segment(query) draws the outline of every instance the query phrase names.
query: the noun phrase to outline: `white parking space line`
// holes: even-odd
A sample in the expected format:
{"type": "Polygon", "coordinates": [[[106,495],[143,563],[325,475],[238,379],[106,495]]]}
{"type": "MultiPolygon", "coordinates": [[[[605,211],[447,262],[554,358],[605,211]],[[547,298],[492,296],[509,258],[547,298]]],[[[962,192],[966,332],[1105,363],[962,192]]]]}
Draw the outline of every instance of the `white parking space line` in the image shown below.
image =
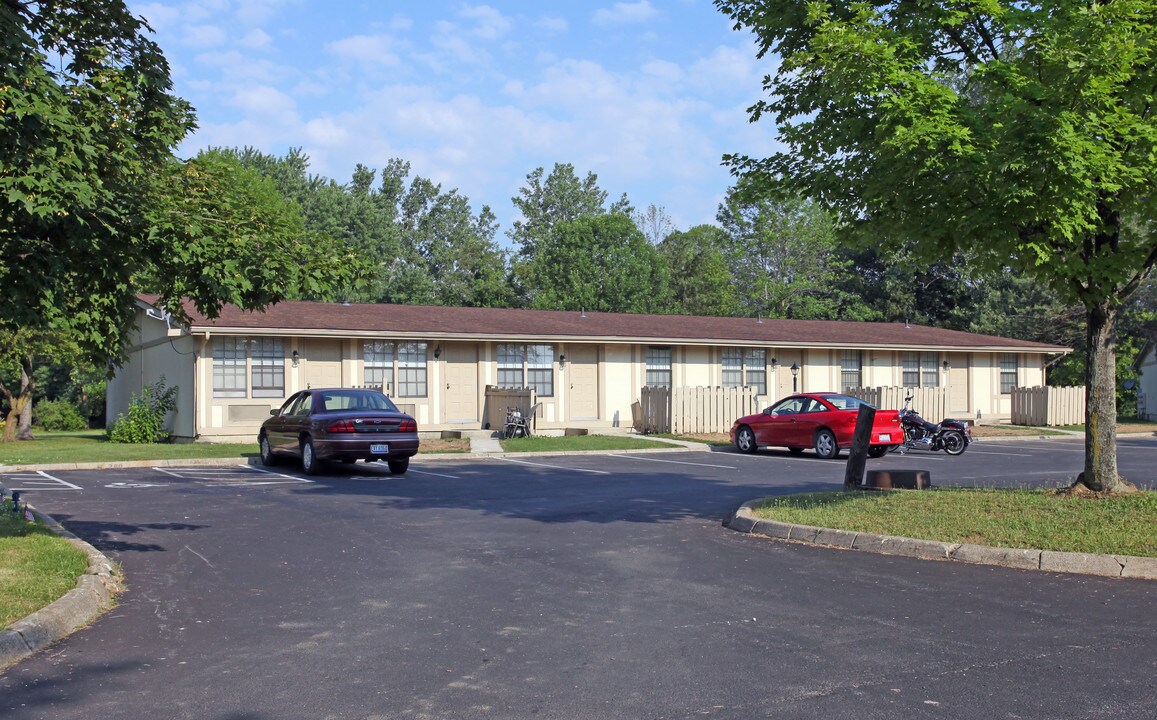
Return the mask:
{"type": "Polygon", "coordinates": [[[172,469],[158,467],[152,468],[157,471],[174,477],[208,483],[219,486],[259,486],[281,484],[315,483],[314,481],[247,465],[242,465],[232,468],[222,469],[189,467],[172,469]],[[236,479],[255,474],[271,476],[284,479],[278,480],[254,480],[236,479]]]}
{"type": "Polygon", "coordinates": [[[595,470],[555,465],[518,460],[504,457],[496,457],[497,460],[523,465],[580,472],[593,474],[608,475],[613,474],[607,471],[595,470]]]}
{"type": "Polygon", "coordinates": [[[35,490],[84,490],[81,487],[50,475],[42,470],[35,473],[17,473],[5,475],[22,486],[8,486],[8,490],[14,490],[23,492],[35,490]]]}
{"type": "MultiPolygon", "coordinates": [[[[1085,453],[1084,446],[1061,446],[1056,444],[1040,443],[1024,449],[1028,450],[1037,451],[1046,450],[1051,453],[1056,452],[1085,453]]],[[[971,448],[968,452],[984,452],[990,454],[1001,454],[999,453],[989,453],[987,449],[990,447],[1005,449],[1012,449],[1009,445],[1005,444],[998,445],[985,443],[983,448],[971,448]]]]}
{"type": "Polygon", "coordinates": [[[641,456],[637,456],[624,454],[613,454],[613,457],[618,457],[635,460],[664,463],[686,465],[734,470],[739,468],[736,466],[731,466],[681,461],[678,461],[641,456]]]}
{"type": "Polygon", "coordinates": [[[451,479],[461,479],[460,476],[432,472],[428,471],[420,470],[410,467],[407,472],[433,476],[451,479]]]}

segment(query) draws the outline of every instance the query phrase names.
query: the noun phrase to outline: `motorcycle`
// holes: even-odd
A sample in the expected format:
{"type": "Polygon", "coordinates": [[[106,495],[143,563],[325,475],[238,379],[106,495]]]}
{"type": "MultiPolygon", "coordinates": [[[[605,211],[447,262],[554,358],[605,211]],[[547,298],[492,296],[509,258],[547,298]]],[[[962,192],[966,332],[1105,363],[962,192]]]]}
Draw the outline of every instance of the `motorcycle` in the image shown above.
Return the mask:
{"type": "Polygon", "coordinates": [[[909,406],[913,396],[908,395],[905,399],[904,407],[899,412],[899,418],[905,439],[904,443],[896,448],[902,454],[911,449],[923,449],[931,451],[943,450],[949,455],[956,456],[962,454],[973,441],[970,426],[965,422],[954,419],[944,419],[941,423],[937,424],[926,421],[914,410],[909,406]]]}

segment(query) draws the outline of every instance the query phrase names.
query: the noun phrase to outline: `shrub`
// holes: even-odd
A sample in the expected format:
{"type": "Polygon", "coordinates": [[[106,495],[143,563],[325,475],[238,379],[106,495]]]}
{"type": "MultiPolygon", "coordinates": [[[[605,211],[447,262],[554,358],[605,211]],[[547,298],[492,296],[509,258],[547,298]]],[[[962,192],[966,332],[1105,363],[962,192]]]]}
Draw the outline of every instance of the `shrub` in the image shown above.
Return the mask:
{"type": "Polygon", "coordinates": [[[170,439],[164,427],[167,414],[174,409],[177,387],[166,389],[164,375],[156,383],[144,388],[139,398],[134,394],[130,402],[127,414],[119,414],[107,431],[109,441],[117,443],[132,443],[136,444],[166,442],[170,439]]]}
{"type": "Polygon", "coordinates": [[[42,429],[52,431],[78,431],[86,428],[86,422],[76,407],[67,401],[59,400],[42,400],[35,404],[33,410],[33,424],[42,429]]]}

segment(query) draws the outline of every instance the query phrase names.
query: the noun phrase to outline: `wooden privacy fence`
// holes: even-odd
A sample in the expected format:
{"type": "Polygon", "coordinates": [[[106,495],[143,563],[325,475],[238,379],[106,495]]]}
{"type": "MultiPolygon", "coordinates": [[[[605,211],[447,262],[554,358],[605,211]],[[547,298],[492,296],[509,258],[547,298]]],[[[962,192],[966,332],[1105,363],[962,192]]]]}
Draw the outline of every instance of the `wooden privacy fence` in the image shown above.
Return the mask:
{"type": "Polygon", "coordinates": [[[670,389],[646,386],[642,390],[640,400],[635,407],[634,424],[636,431],[644,433],[666,433],[687,434],[728,432],[735,418],[761,411],[758,390],[753,387],[683,387],[670,389]]]}
{"type": "Polygon", "coordinates": [[[878,387],[874,388],[858,388],[847,392],[846,394],[856,397],[880,409],[900,410],[907,395],[913,395],[910,408],[916,410],[922,418],[929,422],[938,423],[947,417],[948,397],[948,389],[943,387],[933,388],[878,387]]]}
{"type": "MultiPolygon", "coordinates": [[[[484,416],[487,429],[500,431],[504,428],[508,408],[516,406],[525,416],[529,415],[531,409],[537,402],[536,392],[529,388],[505,388],[489,385],[485,387],[485,401],[484,416]]],[[[532,418],[527,418],[535,430],[537,417],[532,418]]]]}
{"type": "Polygon", "coordinates": [[[1011,413],[1011,423],[1015,425],[1038,426],[1074,425],[1085,423],[1086,398],[1085,387],[1046,387],[1038,386],[1029,388],[1014,388],[1011,393],[1012,408],[1011,413]]]}

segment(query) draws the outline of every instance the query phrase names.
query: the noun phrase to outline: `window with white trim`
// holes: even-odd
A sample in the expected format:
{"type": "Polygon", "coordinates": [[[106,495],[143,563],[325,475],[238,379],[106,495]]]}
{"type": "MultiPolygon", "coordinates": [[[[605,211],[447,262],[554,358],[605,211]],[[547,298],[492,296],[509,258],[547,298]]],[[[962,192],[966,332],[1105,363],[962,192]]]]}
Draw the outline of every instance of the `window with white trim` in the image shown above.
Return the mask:
{"type": "Polygon", "coordinates": [[[427,393],[427,342],[405,342],[397,345],[398,380],[396,392],[398,397],[425,397],[427,393]]]}
{"type": "Polygon", "coordinates": [[[754,387],[760,395],[766,394],[766,350],[761,348],[724,348],[722,356],[722,382],[724,387],[754,387]]]}
{"type": "Polygon", "coordinates": [[[646,372],[645,385],[652,387],[661,387],[670,388],[672,384],[671,357],[671,349],[667,347],[648,347],[646,355],[646,372]]]}
{"type": "Polygon", "coordinates": [[[549,397],[554,395],[553,379],[554,347],[548,344],[527,345],[527,385],[535,390],[537,397],[549,397]]]}
{"type": "Polygon", "coordinates": [[[498,386],[508,388],[532,388],[538,397],[550,397],[554,395],[554,365],[555,347],[549,344],[533,344],[527,345],[511,343],[498,344],[498,386]]]}
{"type": "Polygon", "coordinates": [[[247,355],[246,348],[247,342],[246,338],[224,337],[215,337],[213,341],[213,396],[223,398],[238,397],[242,398],[247,397],[247,355]]]}
{"type": "Polygon", "coordinates": [[[747,348],[744,353],[745,375],[747,386],[755,388],[760,395],[766,394],[766,350],[761,348],[747,348]]]}
{"type": "Polygon", "coordinates": [[[395,346],[392,341],[373,340],[363,342],[363,386],[378,388],[387,393],[393,393],[394,365],[395,346]]]}
{"type": "Polygon", "coordinates": [[[999,360],[1000,366],[1000,390],[1002,394],[1010,394],[1017,385],[1018,367],[1018,355],[1015,353],[1002,353],[999,360]]]}
{"type": "Polygon", "coordinates": [[[840,351],[841,381],[841,391],[845,393],[862,387],[862,351],[845,349],[840,351]]]}
{"type": "Polygon", "coordinates": [[[280,338],[262,338],[250,339],[250,369],[252,388],[252,398],[285,397],[285,362],[284,341],[280,338]]]}
{"type": "Polygon", "coordinates": [[[499,344],[497,348],[498,352],[498,387],[522,389],[527,386],[524,381],[525,359],[525,347],[520,344],[499,344]]]}
{"type": "Polygon", "coordinates": [[[921,387],[939,387],[939,355],[934,352],[904,352],[902,358],[903,382],[904,387],[916,388],[921,387]]]}

